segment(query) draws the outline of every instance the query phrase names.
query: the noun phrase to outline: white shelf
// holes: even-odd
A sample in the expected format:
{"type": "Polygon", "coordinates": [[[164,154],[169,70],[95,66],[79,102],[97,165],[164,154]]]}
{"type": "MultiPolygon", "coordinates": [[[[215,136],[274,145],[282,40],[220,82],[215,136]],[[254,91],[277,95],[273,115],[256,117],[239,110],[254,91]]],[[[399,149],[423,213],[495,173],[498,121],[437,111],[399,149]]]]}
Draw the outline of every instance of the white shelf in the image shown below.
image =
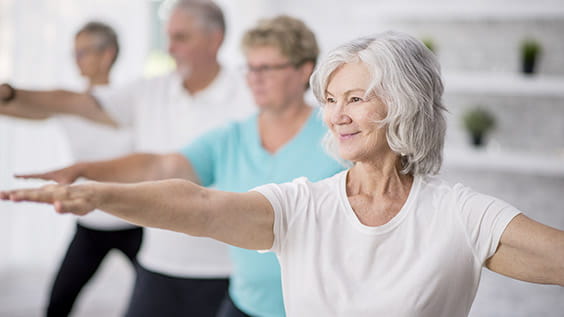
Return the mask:
{"type": "Polygon", "coordinates": [[[444,73],[445,94],[454,93],[491,94],[498,95],[525,96],[538,96],[545,97],[549,96],[564,97],[564,77],[537,75],[527,76],[520,73],[444,73]]]}
{"type": "Polygon", "coordinates": [[[487,149],[459,148],[450,148],[445,150],[444,157],[444,167],[447,169],[454,169],[458,168],[482,170],[483,171],[497,171],[544,176],[559,177],[564,177],[564,150],[559,152],[551,153],[539,153],[508,151],[503,151],[487,149]]]}
{"type": "Polygon", "coordinates": [[[396,2],[392,4],[388,3],[376,3],[369,1],[364,5],[356,6],[351,9],[354,16],[365,18],[388,21],[402,21],[417,22],[421,21],[428,22],[440,20],[456,22],[465,21],[503,20],[560,19],[564,18],[564,3],[559,1],[530,1],[517,3],[510,1],[502,1],[498,3],[493,3],[489,1],[479,2],[466,1],[458,3],[452,2],[420,3],[396,2]]]}

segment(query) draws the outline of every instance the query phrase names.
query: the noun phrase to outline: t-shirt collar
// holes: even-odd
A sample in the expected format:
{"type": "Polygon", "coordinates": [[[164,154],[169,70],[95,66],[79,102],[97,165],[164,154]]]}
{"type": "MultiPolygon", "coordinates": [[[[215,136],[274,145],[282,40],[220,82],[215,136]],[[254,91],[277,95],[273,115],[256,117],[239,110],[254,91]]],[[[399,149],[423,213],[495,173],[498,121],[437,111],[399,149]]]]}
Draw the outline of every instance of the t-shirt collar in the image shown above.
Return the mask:
{"type": "Polygon", "coordinates": [[[215,79],[204,89],[192,95],[184,88],[182,79],[178,72],[174,72],[172,76],[173,85],[171,85],[172,95],[193,100],[198,100],[198,103],[209,104],[219,104],[228,102],[230,97],[234,94],[233,90],[235,82],[230,82],[230,80],[237,80],[233,78],[230,79],[224,67],[221,67],[215,79]]]}

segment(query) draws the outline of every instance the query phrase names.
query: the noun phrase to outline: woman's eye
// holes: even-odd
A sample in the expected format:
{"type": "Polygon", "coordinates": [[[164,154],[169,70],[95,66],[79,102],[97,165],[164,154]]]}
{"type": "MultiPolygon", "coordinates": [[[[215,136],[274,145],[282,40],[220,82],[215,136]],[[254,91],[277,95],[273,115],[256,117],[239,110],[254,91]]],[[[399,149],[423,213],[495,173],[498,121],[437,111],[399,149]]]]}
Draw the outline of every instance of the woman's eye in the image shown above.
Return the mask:
{"type": "Polygon", "coordinates": [[[359,97],[351,97],[350,100],[350,102],[360,102],[363,100],[359,97]]]}
{"type": "Polygon", "coordinates": [[[329,104],[335,103],[335,99],[330,97],[329,96],[326,100],[326,103],[329,104]]]}

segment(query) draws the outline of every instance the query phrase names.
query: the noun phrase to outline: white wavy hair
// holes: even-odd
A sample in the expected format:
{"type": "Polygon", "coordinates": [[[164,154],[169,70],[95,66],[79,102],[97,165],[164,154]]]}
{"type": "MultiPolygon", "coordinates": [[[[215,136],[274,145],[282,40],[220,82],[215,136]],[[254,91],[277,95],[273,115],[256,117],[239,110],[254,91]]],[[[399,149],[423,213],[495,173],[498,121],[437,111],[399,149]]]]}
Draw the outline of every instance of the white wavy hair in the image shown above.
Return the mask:
{"type": "MultiPolygon", "coordinates": [[[[392,150],[401,156],[401,173],[416,175],[437,174],[442,164],[442,155],[446,126],[444,115],[446,109],[442,102],[442,97],[444,89],[440,73],[440,66],[434,55],[422,42],[407,34],[393,31],[388,31],[370,36],[359,38],[338,47],[329,53],[320,63],[312,75],[310,82],[314,95],[321,104],[326,104],[326,90],[332,73],[343,64],[361,62],[366,65],[372,77],[371,83],[366,91],[366,95],[375,94],[387,107],[387,117],[375,123],[386,127],[387,142],[392,150]]],[[[329,131],[324,140],[324,145],[329,154],[339,159],[335,139],[329,131]]]]}

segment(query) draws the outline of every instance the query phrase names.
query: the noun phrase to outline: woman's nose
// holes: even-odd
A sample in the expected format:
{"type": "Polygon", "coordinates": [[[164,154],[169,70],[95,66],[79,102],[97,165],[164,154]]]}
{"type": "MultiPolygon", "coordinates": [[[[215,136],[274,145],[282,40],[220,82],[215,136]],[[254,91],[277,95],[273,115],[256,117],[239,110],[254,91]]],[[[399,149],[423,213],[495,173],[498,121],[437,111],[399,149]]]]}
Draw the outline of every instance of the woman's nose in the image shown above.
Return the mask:
{"type": "Polygon", "coordinates": [[[331,113],[330,117],[331,123],[336,124],[346,124],[351,122],[352,121],[345,108],[343,104],[335,103],[331,108],[331,113]]]}

